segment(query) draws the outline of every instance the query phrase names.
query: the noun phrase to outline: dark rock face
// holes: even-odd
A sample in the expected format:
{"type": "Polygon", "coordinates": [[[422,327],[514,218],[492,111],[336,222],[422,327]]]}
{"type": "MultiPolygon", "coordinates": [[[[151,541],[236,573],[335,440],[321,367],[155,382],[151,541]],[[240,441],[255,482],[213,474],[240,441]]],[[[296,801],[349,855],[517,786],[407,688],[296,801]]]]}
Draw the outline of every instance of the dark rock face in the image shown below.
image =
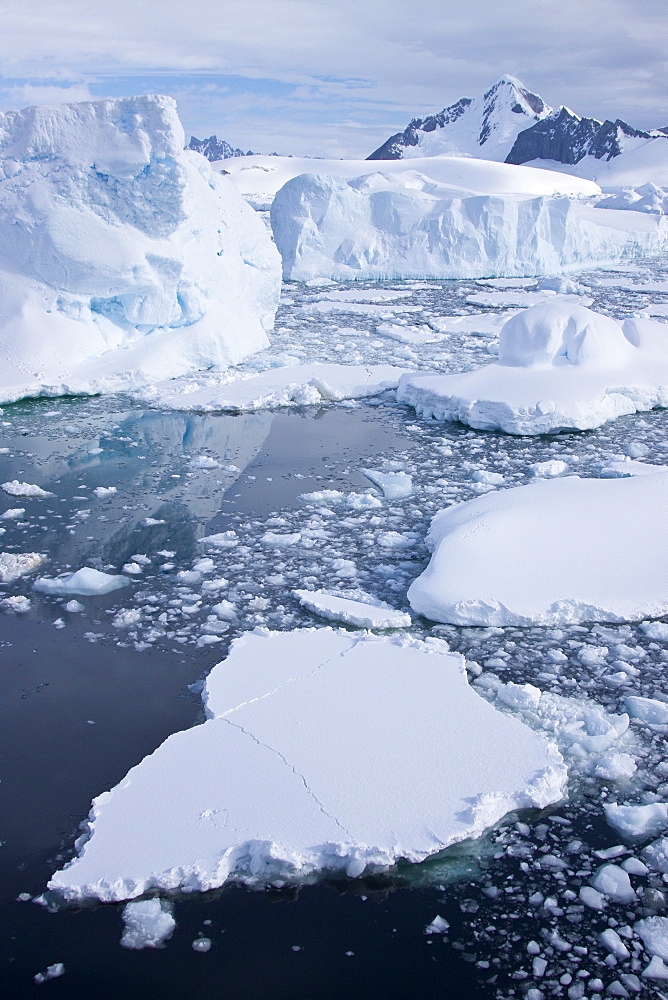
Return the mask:
{"type": "Polygon", "coordinates": [[[236,149],[223,139],[219,140],[215,134],[206,139],[201,140],[191,136],[190,142],[187,147],[198,152],[210,161],[215,161],[228,158],[249,155],[253,155],[251,151],[245,152],[240,149],[236,149]]]}
{"type": "Polygon", "coordinates": [[[520,133],[506,159],[507,163],[520,164],[536,159],[548,159],[567,164],[575,164],[588,155],[601,159],[609,160],[623,152],[620,142],[621,137],[643,138],[652,139],[652,134],[633,128],[621,120],[600,122],[590,118],[580,118],[563,106],[557,111],[520,133]]]}
{"type": "Polygon", "coordinates": [[[420,132],[431,132],[443,127],[457,120],[472,103],[472,99],[462,97],[459,101],[438,113],[422,119],[418,118],[412,120],[404,131],[392,136],[366,159],[370,160],[397,159],[402,158],[404,147],[418,145],[420,132]]]}

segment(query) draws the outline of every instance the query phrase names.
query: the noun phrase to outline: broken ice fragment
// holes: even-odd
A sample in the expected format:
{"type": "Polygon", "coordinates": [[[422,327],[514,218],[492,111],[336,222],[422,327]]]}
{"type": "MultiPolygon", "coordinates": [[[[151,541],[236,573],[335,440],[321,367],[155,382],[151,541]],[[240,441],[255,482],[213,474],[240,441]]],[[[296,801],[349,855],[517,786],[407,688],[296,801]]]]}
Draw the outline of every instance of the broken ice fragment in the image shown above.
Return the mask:
{"type": "Polygon", "coordinates": [[[363,628],[402,628],[411,626],[411,615],[396,610],[383,601],[365,601],[352,599],[323,591],[294,590],[294,593],[302,606],[328,620],[341,622],[363,628]]]}
{"type": "Polygon", "coordinates": [[[33,589],[49,594],[60,596],[73,594],[85,596],[102,595],[128,585],[129,580],[119,575],[111,575],[89,567],[84,567],[75,572],[66,574],[56,578],[38,578],[33,585],[33,589]]]}
{"type": "Polygon", "coordinates": [[[136,950],[161,947],[171,937],[176,925],[173,915],[173,907],[169,902],[159,899],[147,899],[128,903],[123,909],[122,918],[125,925],[120,943],[123,947],[136,950]]]}

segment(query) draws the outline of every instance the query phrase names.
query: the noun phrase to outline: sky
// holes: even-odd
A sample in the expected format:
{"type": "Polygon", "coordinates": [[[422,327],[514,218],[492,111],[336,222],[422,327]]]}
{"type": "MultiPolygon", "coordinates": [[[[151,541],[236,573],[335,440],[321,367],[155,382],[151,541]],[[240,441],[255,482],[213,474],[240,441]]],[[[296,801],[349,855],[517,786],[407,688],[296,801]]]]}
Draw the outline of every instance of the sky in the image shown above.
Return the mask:
{"type": "Polygon", "coordinates": [[[166,93],[176,98],[187,136],[214,134],[247,151],[332,157],[364,157],[413,118],[437,111],[461,97],[480,95],[502,75],[509,72],[551,105],[565,104],[581,115],[621,118],[640,128],[668,126],[668,0],[279,0],[0,0],[0,109],[147,93],[166,93]]]}

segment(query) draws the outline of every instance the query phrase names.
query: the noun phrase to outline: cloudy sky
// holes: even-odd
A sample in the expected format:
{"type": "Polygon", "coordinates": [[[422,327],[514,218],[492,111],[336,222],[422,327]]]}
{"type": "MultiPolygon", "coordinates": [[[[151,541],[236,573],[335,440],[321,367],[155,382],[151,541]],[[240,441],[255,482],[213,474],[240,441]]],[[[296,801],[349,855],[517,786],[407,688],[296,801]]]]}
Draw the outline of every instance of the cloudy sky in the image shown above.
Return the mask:
{"type": "Polygon", "coordinates": [[[639,127],[668,126],[668,0],[302,0],[0,0],[0,108],[151,92],[169,93],[177,99],[186,131],[202,137],[215,132],[237,146],[256,151],[328,156],[364,156],[415,116],[438,110],[460,97],[480,94],[504,73],[512,73],[551,104],[565,104],[581,114],[625,119],[639,127]]]}

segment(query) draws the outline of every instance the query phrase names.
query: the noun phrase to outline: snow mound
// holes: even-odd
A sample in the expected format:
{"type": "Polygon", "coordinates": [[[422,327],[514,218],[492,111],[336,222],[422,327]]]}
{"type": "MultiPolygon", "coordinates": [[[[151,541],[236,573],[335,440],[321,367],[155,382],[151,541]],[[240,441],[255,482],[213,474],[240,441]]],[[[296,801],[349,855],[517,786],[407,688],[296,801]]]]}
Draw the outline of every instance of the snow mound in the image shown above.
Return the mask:
{"type": "Polygon", "coordinates": [[[142,393],[140,397],[142,402],[155,406],[185,411],[213,412],[220,411],[240,412],[297,405],[311,405],[372,396],[391,388],[396,388],[405,370],[389,365],[358,366],[316,362],[309,364],[292,365],[268,370],[259,374],[234,377],[228,375],[204,376],[174,380],[159,384],[142,393]]]}
{"type": "Polygon", "coordinates": [[[33,586],[35,590],[49,594],[58,596],[74,594],[86,596],[103,595],[128,585],[129,581],[121,575],[111,575],[89,567],[83,567],[77,571],[54,578],[43,577],[36,580],[33,586]]]}
{"type": "Polygon", "coordinates": [[[668,405],[668,330],[664,324],[646,319],[628,319],[622,323],[557,297],[553,301],[532,307],[510,318],[500,330],[498,361],[474,371],[449,375],[406,374],[400,382],[397,399],[414,407],[421,416],[445,420],[458,420],[480,430],[500,430],[514,434],[539,434],[578,429],[591,429],[622,415],[668,405]]]}
{"type": "Polygon", "coordinates": [[[625,622],[668,614],[668,592],[665,569],[668,559],[668,473],[613,480],[559,478],[495,492],[447,508],[434,517],[426,541],[433,554],[429,566],[409,587],[408,598],[413,609],[431,620],[461,625],[507,626],[550,625],[588,621],[625,622]]]}
{"type": "Polygon", "coordinates": [[[349,280],[412,278],[459,279],[491,276],[553,275],[565,270],[616,262],[627,256],[656,253],[668,246],[668,221],[663,217],[635,212],[598,208],[582,203],[580,199],[545,194],[473,193],[465,188],[439,184],[417,170],[387,171],[384,163],[383,171],[347,180],[335,174],[304,174],[291,179],[277,192],[271,207],[271,225],[283,262],[284,278],[303,281],[316,277],[349,280]]]}
{"type": "Polygon", "coordinates": [[[398,611],[382,601],[364,601],[322,591],[295,590],[293,592],[303,607],[326,619],[368,629],[405,628],[411,626],[411,618],[409,614],[398,611]]]}
{"type": "Polygon", "coordinates": [[[231,365],[266,345],[279,297],[279,259],[263,224],[226,180],[212,171],[202,156],[183,150],[184,138],[175,103],[170,97],[146,96],[28,109],[0,114],[0,312],[1,400],[12,401],[24,396],[107,391],[140,385],[200,368],[231,365]]]}
{"type": "Polygon", "coordinates": [[[552,741],[493,708],[468,685],[461,656],[444,652],[438,639],[423,643],[405,636],[391,639],[324,628],[278,633],[259,628],[235,641],[227,659],[211,671],[204,692],[208,722],[172,736],[126,775],[119,785],[94,800],[90,816],[90,836],[79,843],[79,856],[52,877],[48,887],[70,900],[92,897],[109,901],[133,898],[151,889],[211,890],[232,878],[255,884],[327,870],[342,871],[355,878],[367,870],[385,870],[400,858],[416,862],[468,837],[475,837],[512,809],[547,805],[560,799],[567,771],[552,741]]]}

